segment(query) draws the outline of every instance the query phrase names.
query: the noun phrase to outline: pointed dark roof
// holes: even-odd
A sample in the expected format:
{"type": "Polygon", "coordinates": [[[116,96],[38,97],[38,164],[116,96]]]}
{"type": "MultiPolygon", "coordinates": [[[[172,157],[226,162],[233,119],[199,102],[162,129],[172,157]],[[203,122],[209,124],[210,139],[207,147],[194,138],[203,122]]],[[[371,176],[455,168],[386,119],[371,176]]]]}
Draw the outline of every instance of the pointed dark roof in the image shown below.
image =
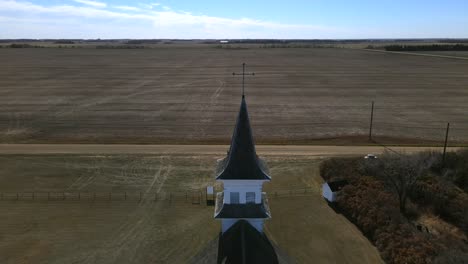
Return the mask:
{"type": "Polygon", "coordinates": [[[250,124],[245,96],[242,96],[242,99],[240,109],[232,138],[230,149],[228,155],[224,161],[221,170],[216,179],[233,180],[270,180],[270,176],[266,172],[262,163],[259,159],[256,154],[254,141],[250,124]]]}
{"type": "Polygon", "coordinates": [[[245,264],[250,263],[254,264],[259,263],[272,263],[270,264],[278,263],[277,255],[273,246],[265,234],[258,231],[245,220],[239,220],[220,237],[218,251],[218,263],[240,263],[245,264]]]}

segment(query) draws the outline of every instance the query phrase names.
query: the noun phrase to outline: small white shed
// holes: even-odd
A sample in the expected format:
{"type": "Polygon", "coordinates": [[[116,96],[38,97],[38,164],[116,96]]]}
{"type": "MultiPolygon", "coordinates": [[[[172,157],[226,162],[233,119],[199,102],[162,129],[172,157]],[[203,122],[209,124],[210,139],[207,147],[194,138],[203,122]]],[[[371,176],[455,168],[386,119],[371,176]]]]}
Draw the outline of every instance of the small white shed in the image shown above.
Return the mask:
{"type": "Polygon", "coordinates": [[[330,202],[335,202],[337,198],[338,193],[340,192],[342,188],[348,184],[349,183],[345,180],[338,180],[340,181],[335,181],[327,182],[322,185],[322,194],[325,199],[330,202]]]}

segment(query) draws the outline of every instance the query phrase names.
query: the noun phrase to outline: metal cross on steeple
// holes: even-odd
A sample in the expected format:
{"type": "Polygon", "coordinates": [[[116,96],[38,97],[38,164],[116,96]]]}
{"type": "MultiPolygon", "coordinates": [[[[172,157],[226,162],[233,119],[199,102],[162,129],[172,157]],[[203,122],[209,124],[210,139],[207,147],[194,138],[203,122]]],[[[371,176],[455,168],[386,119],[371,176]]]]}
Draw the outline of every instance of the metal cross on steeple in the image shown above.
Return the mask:
{"type": "Polygon", "coordinates": [[[256,74],[254,73],[246,73],[245,70],[245,63],[242,64],[243,70],[242,68],[242,73],[232,73],[232,75],[242,75],[242,96],[243,98],[245,94],[244,92],[245,76],[248,75],[253,76],[256,74]]]}

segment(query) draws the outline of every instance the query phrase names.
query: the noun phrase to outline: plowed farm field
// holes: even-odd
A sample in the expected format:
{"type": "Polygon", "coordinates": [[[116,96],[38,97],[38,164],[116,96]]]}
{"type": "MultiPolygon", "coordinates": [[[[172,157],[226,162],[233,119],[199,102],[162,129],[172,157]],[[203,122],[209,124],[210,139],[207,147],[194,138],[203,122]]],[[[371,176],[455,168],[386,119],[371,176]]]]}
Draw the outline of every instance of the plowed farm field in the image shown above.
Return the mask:
{"type": "Polygon", "coordinates": [[[246,94],[253,127],[257,142],[267,144],[309,144],[318,141],[336,140],[341,143],[366,141],[369,125],[371,102],[375,101],[374,132],[375,138],[400,143],[439,142],[443,141],[447,121],[451,123],[450,142],[468,142],[468,61],[463,59],[396,54],[339,48],[261,48],[252,46],[228,49],[205,45],[161,45],[155,48],[141,49],[47,48],[29,49],[0,49],[0,143],[150,143],[185,144],[228,143],[239,107],[241,90],[241,78],[231,73],[240,71],[242,62],[247,63],[247,70],[257,74],[246,78],[246,94]]]}

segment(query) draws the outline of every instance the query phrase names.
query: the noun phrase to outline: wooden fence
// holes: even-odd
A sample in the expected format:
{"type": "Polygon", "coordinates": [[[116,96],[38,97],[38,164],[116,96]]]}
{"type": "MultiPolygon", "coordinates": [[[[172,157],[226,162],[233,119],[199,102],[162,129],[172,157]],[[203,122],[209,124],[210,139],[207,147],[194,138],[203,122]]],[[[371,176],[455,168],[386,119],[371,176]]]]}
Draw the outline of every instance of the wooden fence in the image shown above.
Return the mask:
{"type": "MultiPolygon", "coordinates": [[[[203,204],[206,205],[206,201],[215,198],[207,195],[206,191],[167,192],[154,193],[148,192],[59,192],[55,191],[53,192],[0,192],[0,202],[13,201],[20,201],[27,202],[42,201],[53,202],[66,201],[75,202],[79,201],[88,202],[135,202],[162,201],[182,203],[187,203],[197,205],[203,204]]],[[[286,197],[309,195],[320,194],[317,188],[308,187],[304,188],[275,190],[267,190],[268,199],[274,199],[286,197]]]]}
{"type": "Polygon", "coordinates": [[[0,201],[92,201],[134,201],[138,202],[145,201],[181,201],[196,204],[200,204],[202,200],[206,200],[205,194],[200,191],[196,191],[192,192],[170,192],[160,193],[138,192],[4,192],[0,193],[0,201]]]}

